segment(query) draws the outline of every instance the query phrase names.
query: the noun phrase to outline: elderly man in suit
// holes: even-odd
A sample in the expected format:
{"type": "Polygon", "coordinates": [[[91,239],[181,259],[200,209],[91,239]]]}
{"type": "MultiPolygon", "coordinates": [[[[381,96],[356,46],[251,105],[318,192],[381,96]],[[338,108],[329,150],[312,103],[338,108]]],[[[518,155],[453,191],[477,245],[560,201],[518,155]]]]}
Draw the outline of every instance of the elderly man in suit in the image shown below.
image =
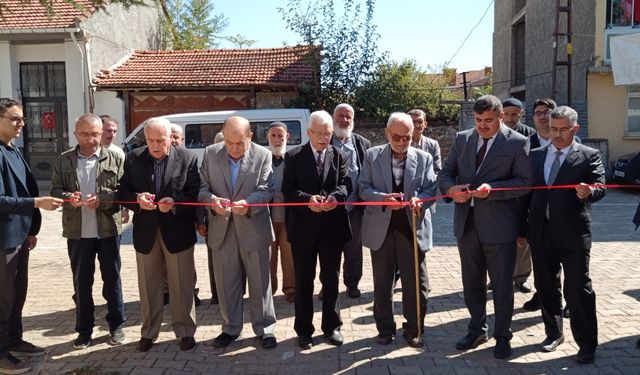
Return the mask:
{"type": "Polygon", "coordinates": [[[26,357],[44,355],[44,349],[24,340],[23,336],[22,311],[26,298],[28,286],[28,267],[29,251],[35,248],[37,243],[36,236],[40,230],[41,218],[39,208],[50,210],[56,209],[64,202],[60,199],[51,197],[39,197],[38,187],[34,177],[14,141],[20,135],[25,123],[22,104],[10,98],[0,98],[0,174],[2,178],[0,185],[0,373],[19,374],[30,371],[30,366],[15,356],[26,357]]]}
{"type": "Polygon", "coordinates": [[[374,286],[374,316],[379,334],[375,340],[382,345],[390,344],[394,339],[396,328],[393,311],[393,294],[394,276],[396,264],[399,270],[402,282],[402,294],[403,314],[406,320],[403,336],[411,347],[423,347],[422,335],[429,288],[425,254],[432,246],[432,232],[430,211],[426,208],[434,201],[429,201],[424,204],[419,200],[434,196],[437,189],[432,157],[428,153],[410,146],[413,129],[412,117],[403,113],[393,113],[388,120],[385,132],[389,144],[374,147],[367,151],[359,181],[360,195],[364,201],[395,202],[402,201],[402,197],[410,202],[410,206],[367,206],[365,210],[363,230],[363,242],[371,251],[374,286]],[[414,254],[412,239],[415,230],[418,242],[419,254],[414,254]],[[420,294],[420,314],[417,316],[416,293],[420,294]],[[416,255],[419,269],[419,282],[416,282],[416,255]],[[413,226],[412,210],[417,217],[415,229],[413,226]],[[416,290],[418,284],[420,291],[416,290]]]}
{"type": "Polygon", "coordinates": [[[195,346],[196,314],[193,294],[194,284],[194,245],[196,241],[194,206],[174,204],[178,202],[193,202],[197,200],[200,183],[196,156],[185,149],[171,146],[171,127],[168,120],[161,118],[150,118],[143,123],[147,146],[136,149],[127,155],[119,192],[121,200],[129,202],[126,206],[134,212],[133,223],[133,238],[136,257],[142,316],[141,338],[136,346],[139,351],[146,352],[151,348],[159,333],[162,322],[163,308],[162,269],[166,267],[173,330],[180,343],[180,350],[190,350],[195,346]]]}
{"type": "Polygon", "coordinates": [[[313,321],[313,293],[316,265],[318,258],[320,263],[320,279],[323,285],[324,295],[322,302],[322,319],[321,328],[327,342],[333,345],[342,345],[343,339],[340,330],[342,323],[339,312],[338,291],[341,250],[346,242],[351,238],[351,234],[347,212],[344,206],[336,203],[345,201],[351,192],[351,182],[348,172],[348,160],[345,154],[330,144],[333,128],[333,118],[325,111],[317,111],[310,114],[307,133],[310,139],[308,143],[291,150],[285,154],[285,166],[282,189],[286,202],[299,203],[309,203],[308,206],[287,207],[286,218],[288,238],[292,246],[296,284],[295,299],[295,319],[294,328],[298,336],[298,345],[304,349],[311,349],[313,344],[312,335],[314,331],[313,321]]]}
{"type": "Polygon", "coordinates": [[[550,130],[552,144],[531,152],[534,169],[534,185],[575,185],[575,189],[532,190],[528,221],[528,240],[532,247],[535,282],[541,304],[546,337],[541,346],[541,351],[552,352],[564,341],[562,314],[562,293],[560,289],[560,271],[564,272],[564,295],[571,313],[570,322],[572,332],[579,349],[576,360],[580,363],[593,363],[597,342],[596,297],[589,274],[589,265],[591,242],[591,204],[603,198],[605,194],[605,172],[599,151],[580,144],[574,138],[579,129],[577,113],[571,107],[559,106],[551,112],[550,130]]]}
{"type": "Polygon", "coordinates": [[[454,221],[454,234],[457,240],[461,261],[464,298],[471,317],[467,335],[456,343],[456,349],[463,350],[474,348],[487,341],[486,286],[487,271],[494,285],[493,295],[495,311],[494,337],[496,341],[494,352],[495,358],[508,358],[511,354],[510,342],[512,335],[510,329],[514,301],[512,281],[516,256],[516,240],[518,233],[518,210],[516,198],[525,195],[532,179],[531,161],[529,155],[529,142],[527,138],[502,124],[503,111],[500,99],[489,94],[479,98],[474,105],[475,128],[457,134],[444,166],[438,177],[439,189],[448,195],[447,201],[455,200],[454,221]],[[493,188],[517,188],[509,191],[492,191],[493,188]]]}
{"type": "Polygon", "coordinates": [[[252,135],[249,120],[235,116],[227,119],[223,124],[224,142],[206,147],[201,168],[202,181],[198,200],[211,204],[207,242],[212,251],[212,258],[223,322],[222,333],[213,340],[212,345],[219,348],[226,347],[236,340],[242,331],[244,310],[243,305],[243,271],[245,269],[249,287],[249,307],[253,330],[264,348],[275,348],[277,343],[274,333],[276,319],[270,281],[270,245],[274,238],[268,207],[253,207],[247,205],[268,203],[273,197],[274,192],[271,154],[268,149],[251,142],[252,135]]]}

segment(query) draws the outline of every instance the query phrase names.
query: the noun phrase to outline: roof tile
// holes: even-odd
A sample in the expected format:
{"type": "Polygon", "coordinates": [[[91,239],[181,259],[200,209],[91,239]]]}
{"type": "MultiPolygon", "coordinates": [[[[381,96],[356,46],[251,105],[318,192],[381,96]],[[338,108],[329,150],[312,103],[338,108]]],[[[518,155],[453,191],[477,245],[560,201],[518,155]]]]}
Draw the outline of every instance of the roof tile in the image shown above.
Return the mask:
{"type": "Polygon", "coordinates": [[[128,60],[113,69],[101,71],[94,81],[100,88],[143,87],[149,88],[166,87],[222,87],[252,85],[273,86],[294,86],[303,81],[313,81],[313,68],[305,57],[317,49],[313,46],[297,46],[292,47],[253,49],[174,50],[139,50],[134,52],[128,60]]]}
{"type": "Polygon", "coordinates": [[[24,2],[20,0],[2,0],[2,17],[0,17],[0,29],[8,30],[17,29],[65,28],[74,27],[76,20],[85,18],[89,16],[96,10],[92,5],[91,0],[75,0],[80,7],[79,9],[61,0],[53,0],[53,8],[54,14],[51,18],[47,16],[45,10],[38,1],[32,0],[29,2],[24,2]]]}

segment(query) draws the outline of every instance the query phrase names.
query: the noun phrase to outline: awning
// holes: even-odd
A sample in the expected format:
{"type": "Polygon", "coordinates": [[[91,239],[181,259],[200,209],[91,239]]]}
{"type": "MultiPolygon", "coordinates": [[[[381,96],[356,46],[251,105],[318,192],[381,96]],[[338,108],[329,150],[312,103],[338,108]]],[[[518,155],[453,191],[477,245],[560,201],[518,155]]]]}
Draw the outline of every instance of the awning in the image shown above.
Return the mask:
{"type": "Polygon", "coordinates": [[[640,84],[640,32],[614,36],[610,37],[611,63],[615,85],[629,85],[640,84]]]}

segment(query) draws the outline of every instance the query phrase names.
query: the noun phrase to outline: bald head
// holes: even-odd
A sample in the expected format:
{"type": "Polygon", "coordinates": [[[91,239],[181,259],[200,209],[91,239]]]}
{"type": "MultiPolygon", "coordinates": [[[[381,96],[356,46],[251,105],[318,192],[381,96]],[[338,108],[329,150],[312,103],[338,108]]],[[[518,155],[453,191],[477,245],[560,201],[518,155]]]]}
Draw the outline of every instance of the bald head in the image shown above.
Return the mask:
{"type": "Polygon", "coordinates": [[[230,157],[237,160],[243,156],[250,147],[252,135],[250,124],[248,120],[239,116],[233,116],[226,120],[223,125],[223,131],[225,146],[230,157]]]}

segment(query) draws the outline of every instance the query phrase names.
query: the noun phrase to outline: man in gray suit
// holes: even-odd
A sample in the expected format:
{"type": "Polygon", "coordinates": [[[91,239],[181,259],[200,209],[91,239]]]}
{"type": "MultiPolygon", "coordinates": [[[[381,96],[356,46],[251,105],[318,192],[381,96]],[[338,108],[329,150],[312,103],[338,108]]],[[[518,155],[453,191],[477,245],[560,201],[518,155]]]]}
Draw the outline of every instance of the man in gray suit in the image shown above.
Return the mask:
{"type": "Polygon", "coordinates": [[[270,245],[274,238],[268,207],[249,207],[248,204],[267,203],[272,200],[274,192],[271,154],[269,150],[251,142],[252,134],[249,121],[241,117],[234,116],[227,119],[223,125],[224,143],[214,144],[205,149],[201,170],[201,184],[199,200],[211,204],[207,242],[212,251],[212,260],[223,322],[222,333],[214,339],[212,345],[219,348],[225,348],[239,337],[243,324],[243,271],[245,269],[249,287],[249,306],[253,329],[264,348],[273,348],[278,345],[273,333],[276,321],[270,282],[270,245]]]}
{"type": "Polygon", "coordinates": [[[403,113],[392,113],[388,121],[385,131],[389,144],[370,148],[366,154],[359,180],[360,197],[365,201],[394,202],[402,201],[402,197],[410,201],[410,206],[366,206],[363,222],[363,242],[371,251],[371,255],[374,283],[374,316],[379,334],[376,339],[379,344],[386,345],[392,343],[396,329],[393,311],[393,290],[395,269],[397,264],[402,281],[402,292],[403,315],[407,321],[404,325],[404,336],[411,347],[423,347],[422,334],[428,294],[428,281],[425,254],[432,246],[432,232],[430,211],[426,208],[434,201],[423,203],[419,200],[434,196],[437,188],[435,175],[433,169],[433,158],[426,152],[410,147],[413,125],[411,117],[403,113]],[[415,258],[412,241],[414,230],[417,234],[419,253],[418,257],[420,285],[420,313],[417,317],[415,266],[415,258]],[[413,228],[411,210],[415,210],[417,215],[416,228],[413,228]]]}
{"type": "Polygon", "coordinates": [[[491,94],[479,98],[474,105],[475,128],[457,134],[444,166],[438,177],[439,189],[448,195],[447,201],[455,200],[454,223],[454,234],[457,240],[461,261],[464,296],[471,318],[466,336],[456,343],[456,349],[463,350],[474,348],[487,341],[486,304],[486,275],[488,271],[494,287],[493,296],[495,311],[494,337],[496,341],[494,352],[495,358],[508,358],[511,354],[510,340],[512,336],[510,329],[514,302],[512,282],[516,256],[516,240],[518,233],[518,210],[516,198],[529,192],[526,187],[531,186],[532,172],[528,139],[515,131],[502,124],[503,110],[500,100],[491,94]],[[491,191],[495,188],[517,188],[517,190],[491,191]]]}

